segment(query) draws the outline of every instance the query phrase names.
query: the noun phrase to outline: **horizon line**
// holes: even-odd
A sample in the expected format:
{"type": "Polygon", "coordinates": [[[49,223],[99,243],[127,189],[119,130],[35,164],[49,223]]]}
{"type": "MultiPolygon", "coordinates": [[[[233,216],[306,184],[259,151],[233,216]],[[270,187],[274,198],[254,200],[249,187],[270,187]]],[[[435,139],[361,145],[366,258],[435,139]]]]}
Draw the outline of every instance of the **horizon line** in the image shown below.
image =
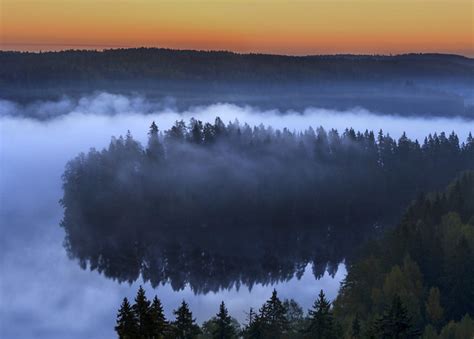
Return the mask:
{"type": "MultiPolygon", "coordinates": [[[[10,49],[5,49],[0,43],[0,53],[19,53],[32,54],[55,53],[61,53],[74,51],[85,52],[96,52],[100,53],[110,51],[131,50],[135,49],[164,50],[180,52],[187,52],[218,53],[226,53],[238,55],[264,55],[271,56],[294,57],[296,58],[301,57],[336,56],[350,56],[391,57],[411,55],[434,55],[455,56],[470,59],[474,59],[474,55],[459,54],[452,52],[430,51],[411,51],[396,53],[359,53],[349,52],[318,54],[291,54],[264,52],[256,52],[248,51],[244,52],[221,49],[203,49],[181,48],[175,48],[159,46],[128,46],[96,44],[48,44],[51,46],[62,46],[71,48],[57,49],[44,49],[32,50],[10,49]]],[[[12,46],[39,46],[44,45],[39,43],[17,43],[13,44],[4,44],[12,46]]]]}

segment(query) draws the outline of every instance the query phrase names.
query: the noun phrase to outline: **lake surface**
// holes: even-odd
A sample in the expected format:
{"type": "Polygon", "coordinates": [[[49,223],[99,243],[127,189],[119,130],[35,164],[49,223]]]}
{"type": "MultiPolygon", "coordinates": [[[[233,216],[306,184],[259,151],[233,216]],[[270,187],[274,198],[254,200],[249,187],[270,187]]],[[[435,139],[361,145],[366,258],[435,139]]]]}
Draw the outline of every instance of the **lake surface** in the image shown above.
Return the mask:
{"type": "MultiPolygon", "coordinates": [[[[421,138],[429,133],[454,130],[463,142],[473,124],[457,118],[449,119],[443,118],[431,119],[373,116],[367,111],[336,112],[313,109],[281,116],[277,111],[258,112],[252,109],[223,104],[200,108],[189,112],[179,113],[168,110],[151,112],[147,115],[138,114],[139,106],[131,104],[128,98],[106,97],[90,99],[80,107],[75,106],[53,119],[42,121],[11,116],[13,111],[6,111],[0,119],[0,185],[1,197],[0,224],[2,236],[0,242],[0,320],[0,332],[4,338],[106,338],[113,337],[116,311],[123,297],[133,298],[141,281],[120,284],[94,271],[82,270],[76,261],[69,259],[63,246],[64,232],[59,226],[63,211],[58,202],[62,195],[61,176],[67,161],[92,147],[99,149],[108,145],[111,136],[123,135],[128,130],[144,144],[148,127],[154,119],[162,130],[167,128],[181,116],[186,120],[192,116],[212,121],[218,114],[225,122],[237,118],[252,125],[262,123],[278,128],[286,127],[297,129],[322,125],[326,128],[343,128],[351,126],[358,130],[382,128],[396,138],[405,130],[410,138],[421,138]]],[[[318,280],[314,277],[311,264],[307,264],[302,277],[265,285],[257,283],[250,290],[245,286],[196,295],[189,286],[176,292],[169,283],[154,289],[148,283],[144,285],[150,298],[156,293],[163,303],[168,318],[183,298],[189,303],[199,323],[215,314],[221,300],[225,301],[232,316],[242,321],[249,307],[258,308],[270,295],[275,287],[282,298],[294,298],[306,309],[310,307],[319,290],[323,289],[330,299],[335,297],[345,273],[344,265],[340,264],[334,275],[326,273],[318,280]]]]}

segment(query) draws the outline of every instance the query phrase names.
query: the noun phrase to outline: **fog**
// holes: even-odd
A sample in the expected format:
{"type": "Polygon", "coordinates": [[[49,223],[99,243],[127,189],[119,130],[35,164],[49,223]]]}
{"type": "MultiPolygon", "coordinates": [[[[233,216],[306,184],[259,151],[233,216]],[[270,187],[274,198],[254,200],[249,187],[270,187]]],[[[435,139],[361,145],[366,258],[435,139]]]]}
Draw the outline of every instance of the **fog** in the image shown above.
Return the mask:
{"type": "MultiPolygon", "coordinates": [[[[335,128],[341,131],[348,127],[352,127],[356,130],[363,131],[367,129],[375,131],[382,129],[397,139],[404,131],[411,139],[420,139],[431,133],[444,131],[448,133],[454,130],[463,141],[474,124],[474,121],[461,117],[411,117],[392,115],[384,115],[379,112],[371,112],[365,109],[356,107],[346,111],[339,111],[309,107],[301,111],[260,110],[253,107],[222,103],[193,107],[187,110],[177,111],[174,98],[168,97],[158,101],[150,101],[139,95],[127,96],[102,92],[75,99],[67,97],[56,101],[38,101],[25,105],[0,99],[0,116],[12,118],[27,118],[43,121],[53,129],[69,128],[71,133],[80,133],[92,124],[98,127],[108,126],[108,133],[100,133],[101,138],[97,139],[93,133],[90,146],[100,147],[93,142],[103,140],[102,146],[108,142],[111,135],[124,135],[128,129],[139,141],[144,141],[146,135],[141,132],[146,131],[151,121],[155,120],[161,130],[170,128],[175,121],[183,119],[187,121],[192,117],[205,122],[213,122],[218,115],[225,123],[237,119],[252,126],[262,124],[278,129],[302,130],[309,126],[316,127],[322,126],[327,129],[335,128]]],[[[20,120],[23,125],[25,120],[7,119],[13,123],[20,120]]]]}
{"type": "MultiPolygon", "coordinates": [[[[421,139],[430,133],[455,131],[462,142],[474,128],[474,122],[458,118],[427,118],[386,116],[355,108],[349,111],[335,111],[313,108],[298,112],[271,110],[261,111],[248,106],[239,106],[222,103],[176,112],[171,101],[151,102],[140,96],[131,97],[100,93],[75,100],[67,98],[54,102],[39,102],[25,106],[4,100],[0,100],[0,226],[2,235],[0,246],[1,261],[0,296],[0,336],[6,338],[112,338],[116,311],[123,296],[133,297],[140,282],[129,285],[109,280],[95,272],[82,271],[75,261],[68,259],[63,245],[64,231],[58,226],[63,212],[57,201],[61,198],[61,175],[68,160],[91,147],[100,149],[108,145],[111,136],[124,135],[128,130],[145,145],[148,126],[154,120],[161,130],[169,128],[176,120],[194,118],[211,123],[218,115],[224,122],[237,120],[253,125],[265,124],[277,128],[287,127],[291,130],[302,130],[309,126],[342,129],[349,127],[362,131],[382,129],[397,139],[405,131],[409,137],[421,139]]],[[[232,316],[242,321],[249,306],[258,307],[269,297],[274,286],[256,286],[250,291],[244,288],[195,296],[189,287],[176,293],[169,285],[154,290],[146,283],[149,297],[156,293],[162,300],[168,317],[184,297],[200,322],[217,312],[218,303],[224,299],[232,316]]],[[[334,278],[327,274],[316,282],[309,268],[301,280],[294,279],[275,286],[282,297],[294,297],[306,310],[322,287],[330,298],[334,298],[346,270],[341,266],[334,278]]]]}

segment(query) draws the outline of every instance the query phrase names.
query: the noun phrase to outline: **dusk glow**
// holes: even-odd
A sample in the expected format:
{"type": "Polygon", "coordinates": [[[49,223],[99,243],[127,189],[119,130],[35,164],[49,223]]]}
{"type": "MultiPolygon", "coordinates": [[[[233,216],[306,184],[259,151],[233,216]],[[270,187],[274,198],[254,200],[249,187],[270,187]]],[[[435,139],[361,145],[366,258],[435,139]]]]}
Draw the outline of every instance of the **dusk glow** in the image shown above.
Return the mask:
{"type": "Polygon", "coordinates": [[[30,50],[95,49],[144,46],[151,47],[165,47],[181,49],[228,50],[240,52],[258,52],[295,55],[347,53],[364,54],[392,54],[408,52],[430,52],[451,53],[473,56],[473,2],[469,0],[338,0],[292,1],[246,0],[202,1],[188,0],[166,1],[140,0],[136,1],[124,0],[113,1],[107,0],[2,0],[0,7],[1,18],[0,45],[1,50],[30,50]]]}

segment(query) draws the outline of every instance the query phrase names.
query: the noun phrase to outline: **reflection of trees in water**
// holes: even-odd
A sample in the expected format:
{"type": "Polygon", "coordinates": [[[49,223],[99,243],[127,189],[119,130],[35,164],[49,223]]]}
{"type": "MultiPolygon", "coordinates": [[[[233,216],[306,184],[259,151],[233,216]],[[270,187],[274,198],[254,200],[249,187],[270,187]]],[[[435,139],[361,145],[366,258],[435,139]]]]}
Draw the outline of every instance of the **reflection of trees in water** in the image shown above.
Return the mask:
{"type": "Polygon", "coordinates": [[[256,283],[270,283],[301,276],[308,263],[312,263],[315,276],[321,276],[327,267],[333,273],[341,261],[351,255],[355,247],[372,234],[376,224],[384,225],[397,218],[417,192],[432,190],[444,184],[460,170],[474,167],[474,143],[471,137],[461,147],[456,135],[429,136],[422,146],[403,136],[397,141],[380,133],[377,139],[372,132],[357,133],[351,129],[340,135],[336,131],[312,130],[296,133],[232,123],[227,126],[217,119],[213,125],[193,120],[189,126],[180,121],[162,136],[154,123],[150,129],[148,145],[144,150],[129,134],[125,138],[113,139],[108,149],[80,155],[68,163],[64,176],[64,196],[62,200],[65,212],[62,224],[66,232],[65,244],[71,257],[78,259],[83,267],[88,266],[121,281],[135,281],[141,274],[154,285],[169,282],[176,290],[189,283],[195,292],[205,292],[242,285],[251,286],[256,283]]]}

